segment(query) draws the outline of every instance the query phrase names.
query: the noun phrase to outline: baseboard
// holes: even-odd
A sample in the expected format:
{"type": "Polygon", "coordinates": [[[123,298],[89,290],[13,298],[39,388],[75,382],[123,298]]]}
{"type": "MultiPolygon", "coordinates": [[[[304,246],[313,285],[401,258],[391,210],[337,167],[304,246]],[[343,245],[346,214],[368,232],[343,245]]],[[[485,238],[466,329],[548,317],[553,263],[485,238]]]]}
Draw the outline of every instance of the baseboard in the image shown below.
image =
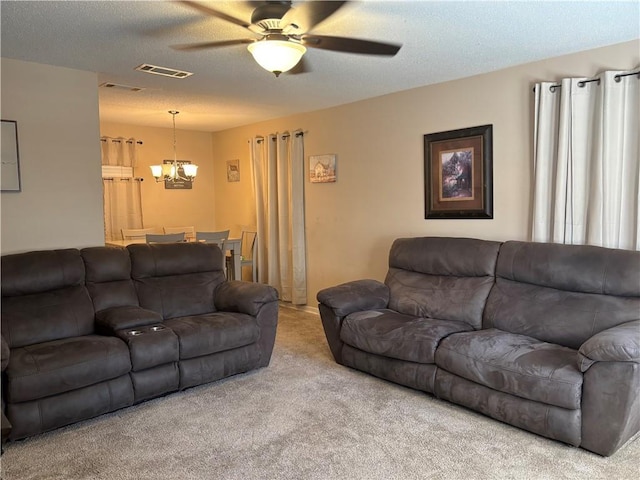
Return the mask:
{"type": "Polygon", "coordinates": [[[279,303],[280,307],[289,309],[294,310],[302,311],[319,316],[319,312],[318,308],[313,306],[307,305],[294,305],[289,302],[280,301],[279,303]]]}

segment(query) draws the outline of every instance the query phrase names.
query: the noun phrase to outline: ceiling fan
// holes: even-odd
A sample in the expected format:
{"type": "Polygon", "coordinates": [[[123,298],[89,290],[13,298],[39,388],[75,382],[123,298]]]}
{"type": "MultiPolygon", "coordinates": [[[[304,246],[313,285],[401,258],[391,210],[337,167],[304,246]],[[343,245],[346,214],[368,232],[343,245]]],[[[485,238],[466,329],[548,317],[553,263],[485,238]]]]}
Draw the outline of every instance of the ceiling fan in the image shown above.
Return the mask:
{"type": "Polygon", "coordinates": [[[349,1],[317,1],[298,2],[294,8],[291,1],[265,1],[252,11],[250,23],[195,1],[181,1],[180,3],[206,14],[240,26],[259,36],[258,37],[177,45],[171,47],[175,49],[189,51],[245,44],[259,65],[278,76],[298,65],[308,47],[334,51],[374,55],[393,56],[400,50],[401,45],[349,38],[310,34],[311,30],[346,4],[349,1]]]}

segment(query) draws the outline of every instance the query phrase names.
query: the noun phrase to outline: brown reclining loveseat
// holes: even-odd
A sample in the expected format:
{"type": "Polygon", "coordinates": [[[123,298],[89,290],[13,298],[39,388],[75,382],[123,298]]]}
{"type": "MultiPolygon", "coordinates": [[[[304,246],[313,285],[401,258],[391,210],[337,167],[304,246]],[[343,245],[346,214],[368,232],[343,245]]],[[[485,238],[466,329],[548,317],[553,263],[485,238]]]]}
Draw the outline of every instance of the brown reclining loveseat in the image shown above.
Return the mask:
{"type": "Polygon", "coordinates": [[[263,284],[226,280],[223,271],[223,255],[217,246],[203,243],[133,244],[126,248],[99,247],[31,252],[2,256],[2,296],[3,412],[11,424],[9,439],[19,439],[99,415],[162,395],[268,365],[274,344],[278,313],[277,291],[263,284]]]}
{"type": "Polygon", "coordinates": [[[640,431],[640,252],[592,247],[509,241],[504,243],[462,238],[428,237],[397,239],[391,247],[388,272],[384,283],[374,280],[357,280],[318,292],[319,309],[328,342],[336,362],[429,393],[526,430],[601,454],[609,456],[640,431]]]}

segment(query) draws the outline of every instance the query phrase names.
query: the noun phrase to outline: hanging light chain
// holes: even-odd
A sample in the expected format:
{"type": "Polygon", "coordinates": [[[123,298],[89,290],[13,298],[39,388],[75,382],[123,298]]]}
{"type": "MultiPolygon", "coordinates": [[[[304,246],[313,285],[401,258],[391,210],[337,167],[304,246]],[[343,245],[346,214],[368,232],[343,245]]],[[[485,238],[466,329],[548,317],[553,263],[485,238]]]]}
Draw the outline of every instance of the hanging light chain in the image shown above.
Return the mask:
{"type": "Polygon", "coordinates": [[[174,163],[173,165],[174,169],[173,173],[173,177],[176,178],[178,177],[177,151],[176,130],[175,120],[175,116],[180,112],[178,111],[172,110],[168,113],[172,114],[173,120],[173,141],[174,159],[174,163]]]}

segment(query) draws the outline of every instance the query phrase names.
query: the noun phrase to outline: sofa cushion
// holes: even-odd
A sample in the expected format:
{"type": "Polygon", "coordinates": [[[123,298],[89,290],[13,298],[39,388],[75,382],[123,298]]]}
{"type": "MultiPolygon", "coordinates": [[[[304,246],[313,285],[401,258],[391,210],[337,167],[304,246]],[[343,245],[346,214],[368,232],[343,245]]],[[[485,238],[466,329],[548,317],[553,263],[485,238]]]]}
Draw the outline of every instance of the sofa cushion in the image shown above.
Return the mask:
{"type": "Polygon", "coordinates": [[[477,329],[481,328],[484,305],[494,282],[495,265],[501,243],[466,238],[425,237],[397,239],[392,245],[389,257],[389,269],[385,281],[390,290],[389,308],[408,315],[454,320],[465,322],[477,329]]]}
{"type": "Polygon", "coordinates": [[[553,288],[517,282],[501,278],[497,278],[488,300],[484,315],[484,327],[498,329],[535,338],[539,340],[566,346],[577,350],[586,341],[594,335],[609,328],[637,319],[640,311],[640,298],[625,297],[566,291],[553,288]]]}
{"type": "Polygon", "coordinates": [[[518,242],[506,242],[500,250],[496,272],[496,283],[487,300],[483,321],[483,328],[494,328],[577,349],[592,336],[604,330],[639,318],[640,306],[640,252],[610,249],[598,247],[518,242]]]}
{"type": "Polygon", "coordinates": [[[385,309],[351,313],[344,319],[340,339],[345,343],[363,351],[383,356],[412,362],[430,364],[434,363],[434,355],[436,348],[441,340],[452,333],[473,330],[470,326],[463,322],[416,317],[385,309]]]}
{"type": "Polygon", "coordinates": [[[74,337],[17,348],[11,349],[11,360],[7,369],[7,398],[9,403],[25,402],[73,390],[118,377],[129,372],[131,368],[129,352],[124,342],[118,338],[93,335],[74,337]]]}
{"type": "Polygon", "coordinates": [[[503,243],[498,260],[496,275],[509,280],[569,291],[628,297],[640,297],[640,252],[636,251],[581,245],[570,245],[512,241],[503,243]]]}
{"type": "Polygon", "coordinates": [[[214,300],[214,292],[221,280],[216,274],[203,272],[191,274],[146,278],[135,281],[141,307],[150,310],[160,313],[163,319],[176,318],[210,313],[216,311],[214,300]]]}
{"type": "Polygon", "coordinates": [[[14,297],[3,297],[2,302],[2,334],[11,348],[20,347],[60,339],[86,335],[94,333],[94,312],[92,302],[87,291],[84,286],[71,286],[56,290],[14,297]]]}
{"type": "Polygon", "coordinates": [[[2,276],[2,333],[9,346],[12,348],[69,337],[86,335],[93,333],[93,304],[84,285],[85,268],[80,253],[77,249],[38,251],[2,256],[1,268],[2,276]]]}
{"type": "Polygon", "coordinates": [[[175,318],[165,321],[164,325],[170,328],[177,336],[179,341],[180,355],[180,360],[211,354],[252,344],[258,340],[260,332],[255,318],[246,314],[226,312],[218,312],[208,314],[175,318]]]}
{"type": "Polygon", "coordinates": [[[496,262],[501,243],[492,241],[468,238],[436,237],[418,237],[414,238],[401,238],[394,241],[389,254],[389,267],[431,275],[448,276],[481,277],[494,275],[496,262]]]}
{"type": "Polygon", "coordinates": [[[81,255],[85,264],[87,288],[92,299],[96,312],[109,308],[125,306],[138,306],[138,299],[131,276],[131,264],[129,252],[126,248],[114,247],[89,247],[81,250],[81,255]]]}
{"type": "Polygon", "coordinates": [[[83,285],[85,272],[83,262],[78,249],[63,249],[61,250],[54,250],[36,251],[2,256],[1,261],[2,281],[1,285],[2,297],[19,296],[60,289],[67,287],[83,285]]]}
{"type": "Polygon", "coordinates": [[[580,409],[583,376],[577,367],[577,352],[573,349],[539,341],[535,339],[494,329],[488,329],[474,332],[468,332],[451,335],[442,341],[435,354],[435,363],[440,368],[471,381],[499,391],[527,399],[569,409],[580,409]]]}
{"type": "Polygon", "coordinates": [[[159,244],[132,244],[127,247],[130,253],[132,268],[132,278],[137,279],[215,271],[223,272],[223,254],[216,244],[194,243],[161,243],[159,244]]]}
{"type": "Polygon", "coordinates": [[[141,307],[160,313],[164,319],[206,314],[216,311],[214,300],[215,289],[226,279],[222,267],[222,255],[220,250],[215,244],[166,243],[168,244],[134,244],[127,247],[130,253],[132,265],[132,275],[141,307]]]}

